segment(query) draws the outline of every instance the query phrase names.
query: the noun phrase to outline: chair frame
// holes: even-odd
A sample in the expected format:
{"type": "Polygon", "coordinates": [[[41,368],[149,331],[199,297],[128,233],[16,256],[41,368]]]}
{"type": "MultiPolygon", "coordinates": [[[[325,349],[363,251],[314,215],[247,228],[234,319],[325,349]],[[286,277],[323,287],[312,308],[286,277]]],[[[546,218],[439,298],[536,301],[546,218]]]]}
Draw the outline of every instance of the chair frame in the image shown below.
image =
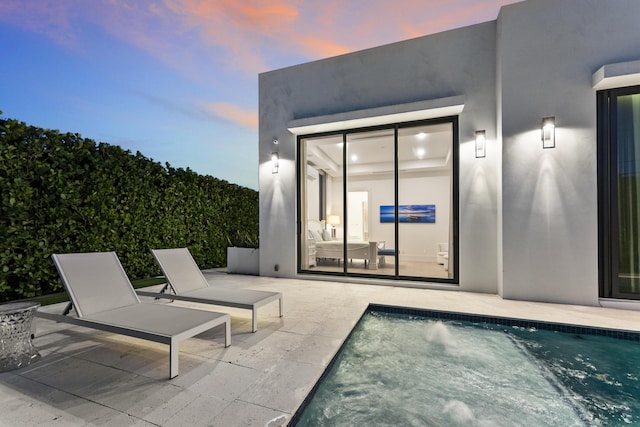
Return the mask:
{"type": "Polygon", "coordinates": [[[256,290],[225,288],[211,286],[200,270],[187,248],[176,248],[174,249],[155,249],[151,252],[161,268],[166,279],[167,283],[160,292],[153,292],[141,290],[136,291],[138,295],[150,297],[184,301],[252,310],[252,333],[257,331],[257,309],[278,299],[279,305],[279,317],[283,317],[283,298],[282,293],[256,290]],[[184,292],[177,292],[176,288],[181,287],[176,283],[177,279],[166,261],[161,258],[166,255],[171,255],[171,252],[185,257],[184,262],[188,259],[189,268],[193,269],[195,280],[201,281],[201,286],[192,291],[184,292]],[[210,289],[206,297],[194,295],[199,291],[210,289]],[[216,290],[226,293],[225,297],[213,295],[216,290]],[[172,293],[167,293],[167,289],[171,289],[172,293]]]}
{"type": "Polygon", "coordinates": [[[82,254],[53,254],[52,257],[71,301],[70,305],[74,307],[77,317],[68,315],[71,307],[67,306],[62,315],[39,310],[35,312],[36,317],[59,322],[64,322],[76,325],[169,345],[170,349],[169,375],[171,379],[179,374],[179,346],[180,342],[220,325],[225,325],[225,347],[229,346],[231,341],[230,324],[230,314],[221,313],[142,302],[138,298],[115,252],[95,252],[82,254]],[[132,304],[110,310],[102,310],[92,314],[84,315],[77,294],[73,289],[79,284],[70,282],[75,280],[68,276],[64,265],[68,256],[78,256],[83,257],[100,256],[106,258],[113,257],[110,262],[116,262],[120,269],[119,274],[126,279],[133,295],[137,303],[132,304]],[[183,321],[188,318],[199,317],[177,331],[167,332],[166,328],[158,327],[154,330],[146,325],[144,327],[135,325],[118,318],[108,321],[100,320],[104,315],[121,313],[123,310],[127,312],[139,311],[142,316],[147,313],[161,316],[166,319],[179,319],[183,321]]]}

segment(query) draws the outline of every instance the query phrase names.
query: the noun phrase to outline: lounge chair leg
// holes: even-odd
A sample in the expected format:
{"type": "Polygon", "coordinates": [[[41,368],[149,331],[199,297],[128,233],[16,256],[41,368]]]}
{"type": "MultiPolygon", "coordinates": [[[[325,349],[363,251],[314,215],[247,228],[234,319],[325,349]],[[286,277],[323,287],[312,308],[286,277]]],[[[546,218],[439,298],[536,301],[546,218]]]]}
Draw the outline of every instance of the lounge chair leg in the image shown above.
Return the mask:
{"type": "Polygon", "coordinates": [[[231,336],[230,321],[230,317],[225,323],[225,347],[229,347],[231,344],[231,336]]]}
{"type": "Polygon", "coordinates": [[[63,315],[68,315],[73,307],[73,306],[72,302],[69,302],[66,306],[63,312],[63,315]]]}
{"type": "Polygon", "coordinates": [[[283,301],[282,297],[280,298],[279,299],[279,317],[283,317],[283,301]]]}
{"type": "Polygon", "coordinates": [[[257,330],[257,308],[254,306],[252,309],[252,331],[254,334],[257,330]]]}
{"type": "Polygon", "coordinates": [[[178,358],[179,350],[179,345],[176,343],[172,343],[168,346],[170,346],[170,379],[175,378],[178,374],[178,368],[179,356],[178,358]]]}

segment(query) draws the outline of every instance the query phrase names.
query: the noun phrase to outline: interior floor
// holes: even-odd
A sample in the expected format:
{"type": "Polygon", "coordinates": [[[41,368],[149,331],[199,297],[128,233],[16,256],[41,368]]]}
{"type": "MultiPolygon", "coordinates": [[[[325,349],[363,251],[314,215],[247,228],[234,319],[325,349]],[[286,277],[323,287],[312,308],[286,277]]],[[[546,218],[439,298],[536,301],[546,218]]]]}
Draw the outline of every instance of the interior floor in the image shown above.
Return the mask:
{"type": "MultiPolygon", "coordinates": [[[[444,266],[435,262],[415,261],[401,261],[399,267],[399,274],[403,276],[444,279],[449,278],[449,273],[444,266]]],[[[371,269],[365,268],[364,260],[357,259],[351,260],[347,263],[347,272],[358,274],[387,275],[391,276],[395,275],[395,264],[391,261],[392,257],[386,257],[384,264],[379,263],[377,269],[371,269]]],[[[316,259],[316,266],[310,267],[310,271],[344,272],[344,263],[336,259],[316,259]]]]}

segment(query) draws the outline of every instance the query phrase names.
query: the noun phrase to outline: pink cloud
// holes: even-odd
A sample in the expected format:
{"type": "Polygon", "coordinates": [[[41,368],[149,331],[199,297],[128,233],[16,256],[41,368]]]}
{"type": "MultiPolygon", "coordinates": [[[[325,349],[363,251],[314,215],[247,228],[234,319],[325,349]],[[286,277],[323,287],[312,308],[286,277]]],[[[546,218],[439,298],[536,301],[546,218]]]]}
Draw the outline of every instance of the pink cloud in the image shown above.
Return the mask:
{"type": "Polygon", "coordinates": [[[496,19],[499,12],[500,7],[507,4],[517,2],[522,0],[477,0],[473,1],[465,0],[455,0],[447,4],[447,10],[443,10],[438,14],[432,17],[405,27],[407,32],[419,33],[421,30],[425,34],[431,34],[496,19]],[[450,12],[455,10],[455,13],[450,12]]]}
{"type": "MultiPolygon", "coordinates": [[[[495,19],[501,6],[520,0],[405,0],[400,3],[383,0],[352,1],[348,0],[327,0],[312,2],[300,0],[166,0],[149,2],[134,0],[105,0],[98,2],[75,0],[0,0],[0,21],[42,34],[60,44],[78,50],[91,50],[92,39],[80,32],[92,26],[100,29],[125,43],[138,47],[162,63],[192,80],[209,87],[218,84],[215,75],[224,74],[253,81],[257,73],[310,60],[315,60],[485,21],[495,19]]],[[[205,110],[210,114],[249,128],[257,128],[257,113],[228,103],[218,101],[206,104],[205,110]]]]}
{"type": "Polygon", "coordinates": [[[82,37],[75,33],[75,21],[80,20],[90,25],[96,25],[124,42],[137,46],[169,66],[200,81],[207,78],[199,69],[217,67],[232,73],[241,73],[247,78],[253,78],[257,73],[289,64],[278,63],[279,57],[313,60],[432,33],[495,18],[500,7],[518,0],[403,0],[402,5],[386,0],[369,0],[365,3],[342,0],[327,0],[320,2],[304,2],[300,0],[166,0],[160,2],[144,2],[129,0],[106,0],[102,2],[78,2],[71,0],[42,0],[25,5],[18,0],[4,0],[0,5],[0,20],[16,23],[32,31],[44,34],[59,43],[69,46],[83,42],[82,37]]]}
{"type": "Polygon", "coordinates": [[[473,24],[496,19],[500,6],[522,0],[449,0],[445,1],[437,0],[403,0],[402,4],[385,0],[369,0],[366,8],[348,8],[352,3],[344,4],[345,8],[337,19],[342,21],[335,24],[333,31],[326,31],[334,40],[339,40],[340,44],[358,49],[362,49],[435,33],[473,24]]]}
{"type": "Polygon", "coordinates": [[[78,48],[78,39],[73,27],[72,20],[76,18],[72,1],[68,0],[46,0],[27,2],[16,0],[3,0],[0,4],[0,21],[46,37],[63,46],[74,49],[78,48]]]}
{"type": "Polygon", "coordinates": [[[221,119],[252,129],[257,129],[258,125],[258,113],[254,110],[246,110],[241,108],[234,104],[221,102],[210,102],[206,103],[200,103],[201,108],[207,113],[221,119]]]}
{"type": "Polygon", "coordinates": [[[286,30],[298,17],[299,12],[292,2],[277,0],[268,0],[260,1],[252,0],[241,2],[234,0],[218,0],[214,1],[198,0],[164,0],[167,7],[183,25],[199,34],[204,46],[217,46],[218,60],[230,69],[243,71],[252,76],[261,71],[267,71],[265,55],[270,44],[277,44],[286,30]]]}
{"type": "Polygon", "coordinates": [[[307,37],[300,37],[296,40],[296,44],[303,49],[306,54],[312,57],[321,57],[319,58],[336,56],[351,52],[353,50],[336,42],[317,36],[311,36],[307,37]]]}
{"type": "Polygon", "coordinates": [[[249,0],[242,2],[235,0],[164,0],[167,8],[192,17],[197,21],[215,19],[220,22],[226,21],[231,22],[232,26],[266,28],[275,21],[289,21],[295,19],[298,15],[298,10],[285,1],[277,0],[265,0],[261,1],[249,0]]]}

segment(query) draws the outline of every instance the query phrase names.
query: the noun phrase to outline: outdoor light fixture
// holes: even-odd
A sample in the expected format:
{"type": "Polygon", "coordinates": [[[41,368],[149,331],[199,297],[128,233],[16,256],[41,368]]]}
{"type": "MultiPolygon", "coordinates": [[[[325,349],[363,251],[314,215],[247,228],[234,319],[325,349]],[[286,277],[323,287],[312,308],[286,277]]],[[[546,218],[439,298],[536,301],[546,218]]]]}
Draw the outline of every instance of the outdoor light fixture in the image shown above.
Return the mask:
{"type": "Polygon", "coordinates": [[[555,117],[546,117],[542,119],[541,128],[541,137],[543,145],[543,149],[551,148],[555,148],[555,117]]]}
{"type": "Polygon", "coordinates": [[[479,130],[475,132],[475,158],[482,158],[486,157],[486,134],[485,130],[479,130]]]}
{"type": "Polygon", "coordinates": [[[336,234],[336,228],[335,226],[340,224],[340,217],[337,215],[328,215],[327,218],[327,224],[331,225],[331,230],[332,238],[335,238],[336,234]]]}
{"type": "Polygon", "coordinates": [[[278,152],[273,152],[271,155],[272,170],[272,174],[277,174],[279,170],[279,156],[278,152]]]}

